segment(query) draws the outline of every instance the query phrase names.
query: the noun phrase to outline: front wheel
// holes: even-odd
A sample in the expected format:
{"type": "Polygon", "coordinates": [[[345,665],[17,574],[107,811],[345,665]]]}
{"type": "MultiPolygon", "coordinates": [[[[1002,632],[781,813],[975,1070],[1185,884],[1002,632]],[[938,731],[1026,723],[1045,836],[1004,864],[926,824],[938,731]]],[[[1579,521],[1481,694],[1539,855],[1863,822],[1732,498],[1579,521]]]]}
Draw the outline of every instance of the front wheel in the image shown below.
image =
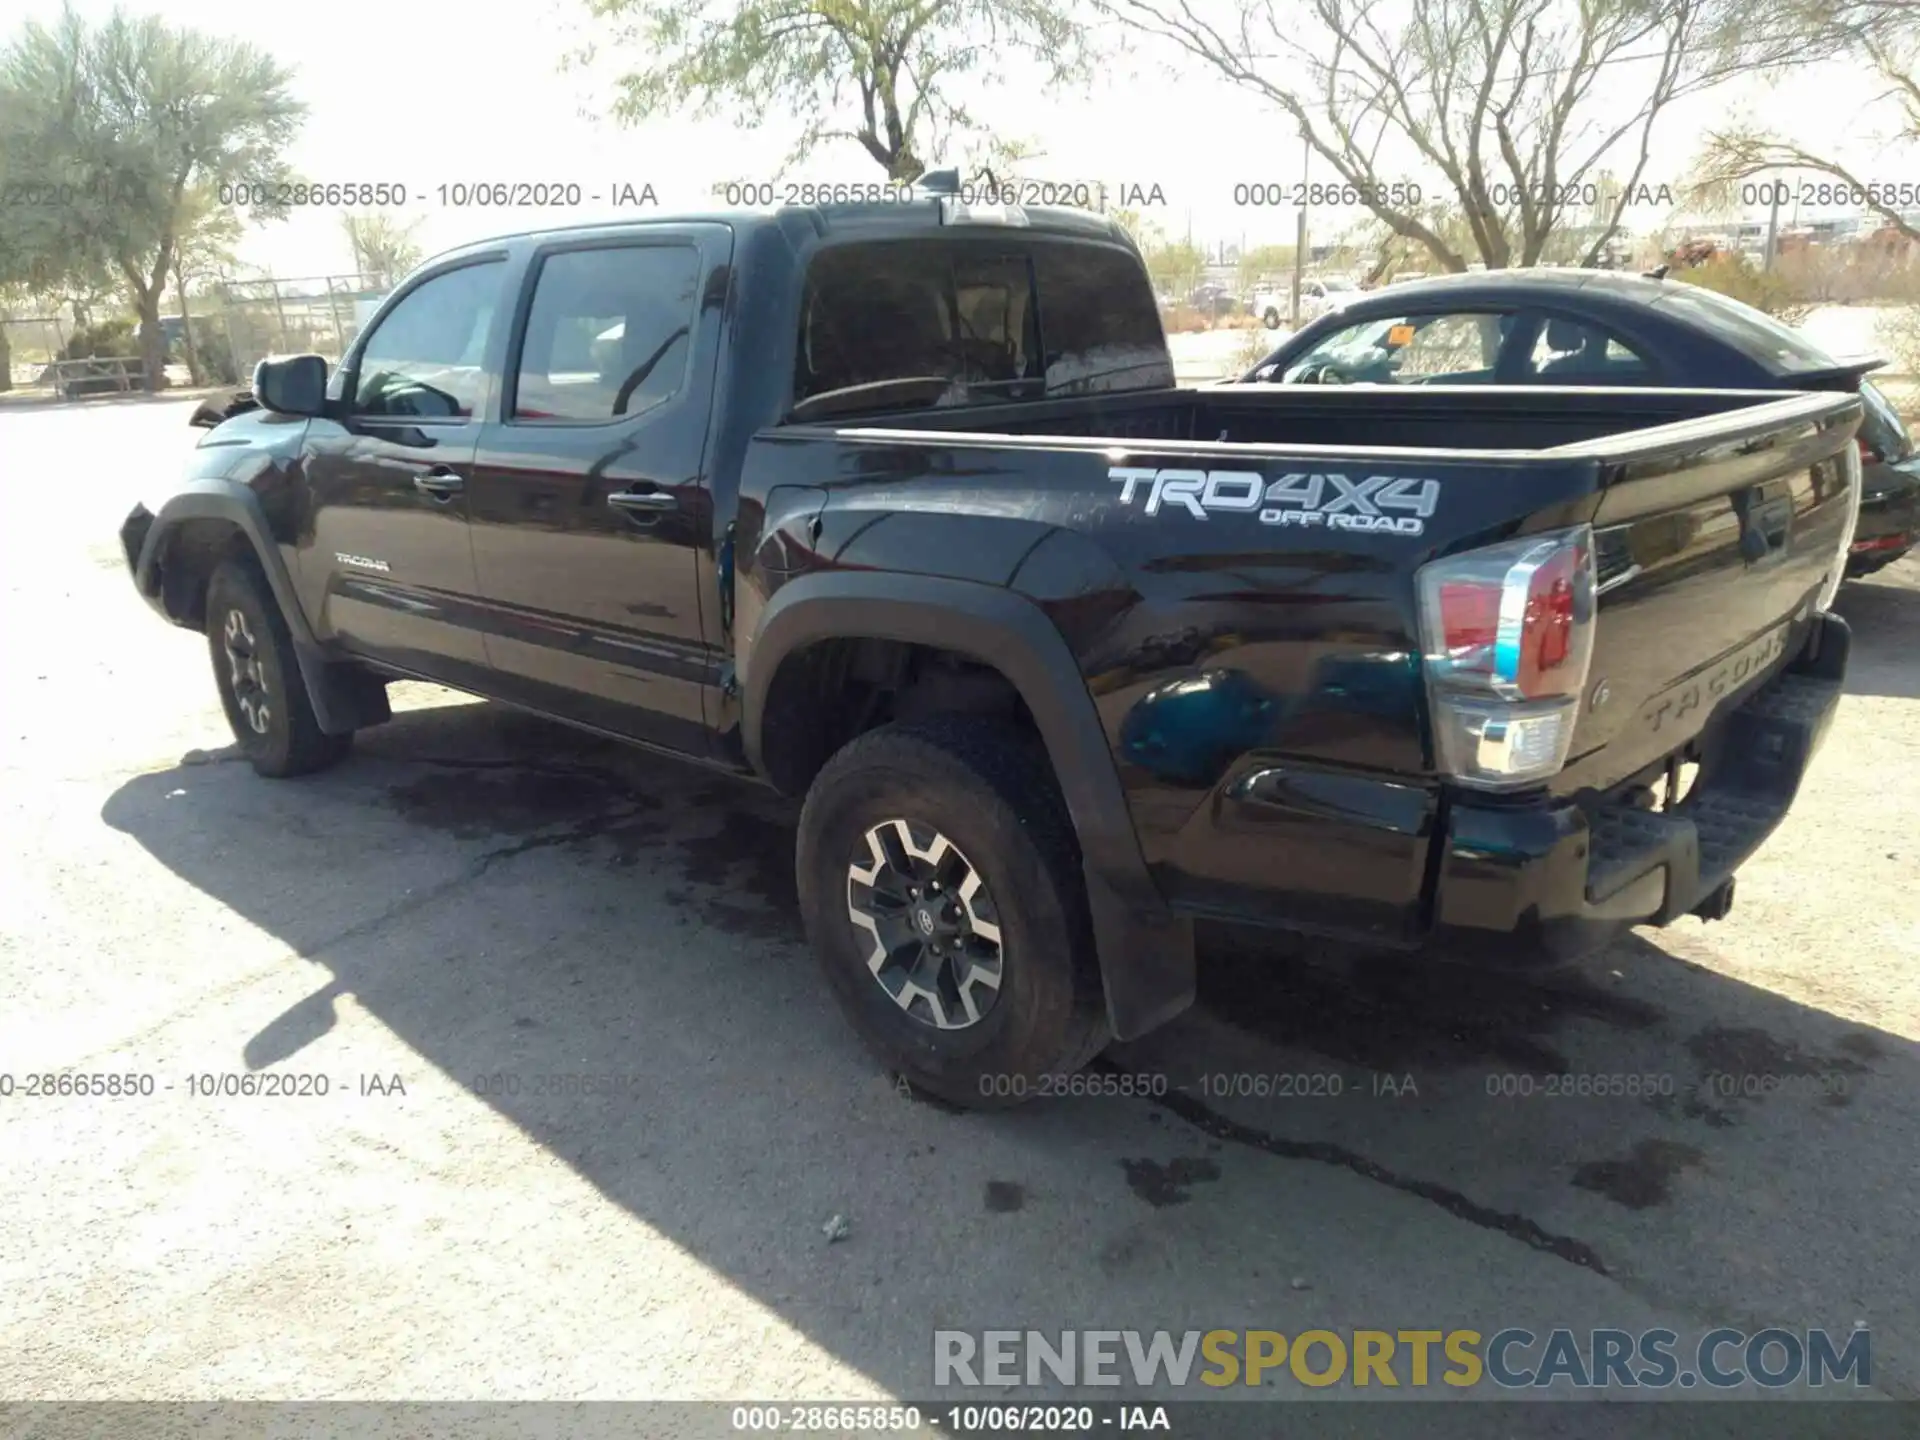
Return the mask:
{"type": "Polygon", "coordinates": [[[329,735],[320,730],[298,665],[290,632],[256,564],[232,559],[217,567],[207,587],[206,628],[218,692],[237,743],[258,774],[274,779],[315,772],[341,760],[351,747],[351,735],[329,735]]]}
{"type": "Polygon", "coordinates": [[[1107,1041],[1105,1014],[1074,834],[1044,751],[1030,735],[1012,728],[940,716],[926,721],[886,726],[857,738],[827,762],[808,792],[798,831],[797,880],[808,936],[841,1007],[871,1052],[910,1083],[959,1106],[999,1109],[1048,1092],[1053,1082],[1081,1068],[1107,1041]]]}

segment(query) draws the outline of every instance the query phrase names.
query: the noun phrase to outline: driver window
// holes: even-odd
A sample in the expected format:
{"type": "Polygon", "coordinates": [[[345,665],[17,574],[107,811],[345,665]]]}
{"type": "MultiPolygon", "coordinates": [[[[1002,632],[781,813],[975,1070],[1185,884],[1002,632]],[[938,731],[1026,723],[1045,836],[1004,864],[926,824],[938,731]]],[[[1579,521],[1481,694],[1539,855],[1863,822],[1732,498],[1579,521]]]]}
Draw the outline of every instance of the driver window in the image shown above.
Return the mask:
{"type": "Polygon", "coordinates": [[[483,393],[482,360],[503,272],[501,262],[494,259],[435,275],[407,293],[374,329],[359,354],[352,413],[363,416],[421,419],[460,419],[472,417],[483,393]]]}
{"type": "Polygon", "coordinates": [[[1438,315],[1406,315],[1368,320],[1336,331],[1286,370],[1283,381],[1387,384],[1444,379],[1456,383],[1490,383],[1511,317],[1489,313],[1458,312],[1438,315]]]}

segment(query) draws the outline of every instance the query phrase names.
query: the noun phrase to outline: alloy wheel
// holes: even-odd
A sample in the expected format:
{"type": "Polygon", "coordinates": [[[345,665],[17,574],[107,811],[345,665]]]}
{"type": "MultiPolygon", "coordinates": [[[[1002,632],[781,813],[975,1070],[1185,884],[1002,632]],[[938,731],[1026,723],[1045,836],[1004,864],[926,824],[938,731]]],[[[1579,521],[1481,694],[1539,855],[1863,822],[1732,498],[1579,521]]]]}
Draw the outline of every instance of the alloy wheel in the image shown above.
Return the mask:
{"type": "Polygon", "coordinates": [[[261,736],[268,733],[271,717],[268,687],[258,645],[246,616],[240,609],[229,609],[223,628],[223,644],[230,671],[230,688],[236,705],[252,730],[261,736]]]}
{"type": "Polygon", "coordinates": [[[918,1022],[942,1030],[963,1030],[981,1022],[998,999],[1004,969],[999,916],[980,872],[950,839],[932,827],[895,817],[867,829],[847,868],[848,917],[868,942],[867,967],[877,983],[906,1014],[918,1022]]]}

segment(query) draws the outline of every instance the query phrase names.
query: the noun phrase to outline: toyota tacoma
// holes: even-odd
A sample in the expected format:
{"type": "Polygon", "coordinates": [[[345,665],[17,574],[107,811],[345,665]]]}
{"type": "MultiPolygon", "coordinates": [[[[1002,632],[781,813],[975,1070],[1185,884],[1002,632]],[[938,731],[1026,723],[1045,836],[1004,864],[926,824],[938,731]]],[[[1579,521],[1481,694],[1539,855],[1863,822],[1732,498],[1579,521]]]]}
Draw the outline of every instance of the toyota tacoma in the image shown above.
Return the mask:
{"type": "Polygon", "coordinates": [[[1858,514],[1857,394],[1425,384],[1387,388],[1178,387],[1146,270],[1123,230],[1093,213],[968,204],[939,176],[910,201],[698,215],[524,233],[443,254],[407,277],[334,368],[312,354],[262,361],[250,394],[203,434],[183,477],[128,516],[121,537],[136,588],[171,623],[206,634],[217,690],[241,750],[269,778],[314,772],[343,758],[355,731],[388,719],[387,682],[422,678],[752,778],[800,798],[796,869],[807,934],[840,1005],[872,1051],[913,1084],[962,1105],[1006,1104],[1180,1013],[1194,998],[1196,918],[1287,927],[1368,946],[1491,965],[1573,960],[1632,927],[1726,913],[1735,871],[1782,820],[1839,701],[1849,631],[1830,611],[1858,514]]]}

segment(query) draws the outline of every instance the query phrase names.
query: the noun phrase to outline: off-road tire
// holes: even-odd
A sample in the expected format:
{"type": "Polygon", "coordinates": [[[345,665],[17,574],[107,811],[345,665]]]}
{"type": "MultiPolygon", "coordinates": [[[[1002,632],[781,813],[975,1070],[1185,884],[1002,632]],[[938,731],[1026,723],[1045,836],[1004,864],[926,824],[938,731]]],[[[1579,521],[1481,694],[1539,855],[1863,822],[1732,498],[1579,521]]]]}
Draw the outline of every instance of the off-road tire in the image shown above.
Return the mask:
{"type": "Polygon", "coordinates": [[[1262,319],[1264,327],[1270,330],[1276,330],[1281,327],[1282,317],[1276,308],[1269,307],[1263,312],[1262,319]]]}
{"type": "Polygon", "coordinates": [[[328,735],[320,729],[298,664],[290,631],[256,562],[235,558],[220,563],[207,584],[206,630],[217,689],[237,743],[257,773],[268,778],[285,778],[316,772],[337,763],[350,751],[352,735],[328,735]],[[252,692],[253,681],[238,679],[230,643],[246,650],[258,666],[259,694],[252,692]]]}
{"type": "Polygon", "coordinates": [[[808,937],[838,1002],[871,1052],[908,1084],[957,1106],[998,1110],[1044,1094],[1059,1080],[1079,1070],[1110,1041],[1075,834],[1044,749],[1033,735],[1008,724],[944,715],[881,727],[860,736],[834,755],[815,778],[802,808],[797,845],[797,883],[808,937]],[[959,1029],[941,1029],[913,1017],[868,967],[877,941],[850,916],[850,865],[872,828],[899,818],[948,838],[983,881],[998,923],[999,986],[980,1019],[959,1029]]]}

